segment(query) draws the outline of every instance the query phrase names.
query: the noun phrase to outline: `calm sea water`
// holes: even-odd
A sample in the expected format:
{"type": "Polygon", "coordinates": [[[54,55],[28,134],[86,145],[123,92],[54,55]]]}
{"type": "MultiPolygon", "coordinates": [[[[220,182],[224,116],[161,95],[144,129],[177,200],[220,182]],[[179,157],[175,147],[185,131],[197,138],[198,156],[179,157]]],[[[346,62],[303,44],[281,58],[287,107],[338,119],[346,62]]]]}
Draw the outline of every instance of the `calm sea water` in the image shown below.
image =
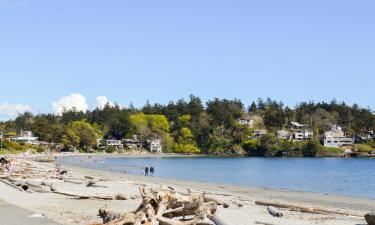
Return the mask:
{"type": "Polygon", "coordinates": [[[358,196],[375,199],[375,159],[347,158],[243,158],[179,157],[149,157],[119,158],[103,158],[99,157],[90,159],[86,157],[66,157],[58,159],[60,163],[71,164],[93,169],[108,170],[119,172],[125,172],[135,174],[141,174],[143,165],[154,166],[155,170],[155,176],[179,179],[184,179],[214,183],[218,183],[272,188],[335,194],[354,196],[358,196]]]}

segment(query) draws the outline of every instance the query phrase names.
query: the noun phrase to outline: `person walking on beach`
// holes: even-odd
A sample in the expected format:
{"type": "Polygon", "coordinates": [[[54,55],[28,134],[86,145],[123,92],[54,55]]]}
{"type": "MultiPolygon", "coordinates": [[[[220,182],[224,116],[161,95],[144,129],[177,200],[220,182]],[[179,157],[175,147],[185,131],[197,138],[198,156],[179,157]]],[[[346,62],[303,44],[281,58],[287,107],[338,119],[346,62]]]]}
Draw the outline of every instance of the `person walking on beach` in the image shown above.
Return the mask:
{"type": "Polygon", "coordinates": [[[154,167],[152,165],[150,168],[150,173],[152,177],[154,174],[154,167]]]}
{"type": "Polygon", "coordinates": [[[148,176],[149,169],[147,165],[145,168],[145,176],[148,176]]]}

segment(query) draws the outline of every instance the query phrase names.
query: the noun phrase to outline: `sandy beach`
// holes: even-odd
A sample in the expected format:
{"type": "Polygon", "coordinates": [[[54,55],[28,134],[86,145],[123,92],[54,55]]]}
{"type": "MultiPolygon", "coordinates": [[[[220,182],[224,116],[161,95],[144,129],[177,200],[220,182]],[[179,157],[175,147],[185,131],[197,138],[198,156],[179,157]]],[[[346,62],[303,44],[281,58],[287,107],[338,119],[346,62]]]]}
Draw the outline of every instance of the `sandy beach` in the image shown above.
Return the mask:
{"type": "MultiPolygon", "coordinates": [[[[117,212],[126,212],[136,209],[140,203],[139,186],[143,184],[146,188],[159,189],[173,188],[175,191],[182,192],[204,193],[229,204],[229,208],[219,207],[216,215],[229,224],[249,225],[254,224],[272,224],[305,225],[311,224],[332,225],[353,225],[366,224],[364,218],[359,216],[375,210],[375,201],[370,199],[291,191],[286,191],[205,183],[199,182],[152,177],[147,177],[81,168],[76,166],[62,165],[67,171],[66,180],[49,180],[60,192],[88,196],[112,196],[116,195],[127,196],[125,200],[78,199],[71,196],[67,196],[46,191],[39,191],[23,192],[4,183],[0,182],[0,199],[5,202],[24,209],[31,213],[43,215],[47,225],[50,220],[60,224],[67,224],[87,225],[103,222],[97,215],[99,209],[104,207],[117,212]],[[266,206],[255,205],[256,200],[288,204],[295,204],[308,207],[315,207],[349,213],[356,216],[347,216],[335,214],[316,214],[296,212],[285,209],[279,209],[283,213],[283,217],[274,217],[269,214],[266,206]],[[87,177],[97,179],[96,186],[87,188],[87,177]]],[[[27,161],[30,166],[40,172],[53,173],[56,166],[52,163],[42,163],[27,161]]],[[[18,223],[4,221],[0,224],[30,224],[17,217],[18,223]]],[[[44,178],[33,177],[33,182],[41,182],[44,178]]],[[[4,210],[9,207],[0,207],[0,215],[4,214],[4,210]]],[[[16,159],[21,162],[25,159],[16,159]]]]}

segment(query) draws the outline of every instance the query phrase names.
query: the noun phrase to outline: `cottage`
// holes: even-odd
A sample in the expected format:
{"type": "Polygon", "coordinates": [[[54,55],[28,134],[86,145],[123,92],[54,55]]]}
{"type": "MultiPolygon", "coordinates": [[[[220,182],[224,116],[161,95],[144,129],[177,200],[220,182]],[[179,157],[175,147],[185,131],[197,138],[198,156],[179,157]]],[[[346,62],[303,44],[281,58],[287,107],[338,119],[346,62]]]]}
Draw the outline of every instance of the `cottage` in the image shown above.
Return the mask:
{"type": "Polygon", "coordinates": [[[22,144],[38,145],[39,144],[38,137],[34,137],[32,131],[23,131],[25,132],[21,132],[21,134],[19,136],[11,138],[12,141],[22,144]]]}
{"type": "Polygon", "coordinates": [[[277,131],[278,140],[279,139],[289,140],[293,137],[292,136],[288,131],[284,130],[281,130],[277,131]]]}
{"type": "Polygon", "coordinates": [[[350,137],[347,135],[345,135],[340,126],[334,125],[331,130],[324,133],[324,146],[327,147],[335,147],[350,146],[354,144],[354,139],[350,137]]]}
{"type": "Polygon", "coordinates": [[[161,142],[159,138],[153,138],[155,139],[150,139],[146,140],[146,146],[145,146],[149,151],[154,152],[162,152],[162,147],[161,142]]]}
{"type": "Polygon", "coordinates": [[[98,139],[97,142],[97,146],[100,148],[105,148],[112,147],[117,149],[122,148],[124,147],[121,140],[111,139],[98,139]]]}

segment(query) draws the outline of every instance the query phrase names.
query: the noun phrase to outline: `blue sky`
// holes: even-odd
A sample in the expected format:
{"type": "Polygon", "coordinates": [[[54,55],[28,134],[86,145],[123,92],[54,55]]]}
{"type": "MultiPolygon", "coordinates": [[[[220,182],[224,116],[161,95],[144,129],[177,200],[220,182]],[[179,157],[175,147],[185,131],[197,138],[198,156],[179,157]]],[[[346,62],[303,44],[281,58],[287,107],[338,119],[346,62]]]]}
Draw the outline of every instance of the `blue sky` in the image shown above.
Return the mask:
{"type": "Polygon", "coordinates": [[[142,106],[147,101],[164,103],[194,94],[205,100],[213,98],[240,98],[246,105],[260,97],[273,97],[292,106],[301,101],[328,101],[334,98],[351,104],[356,102],[362,106],[375,109],[374,93],[375,73],[375,1],[317,0],[295,1],[206,0],[172,1],[136,1],[114,0],[110,1],[80,0],[49,1],[35,0],[0,0],[0,118],[7,118],[19,111],[31,108],[36,112],[53,112],[52,103],[63,103],[60,98],[76,92],[86,98],[88,108],[92,108],[97,96],[105,96],[110,101],[127,106],[131,101],[137,106],[142,106]]]}

